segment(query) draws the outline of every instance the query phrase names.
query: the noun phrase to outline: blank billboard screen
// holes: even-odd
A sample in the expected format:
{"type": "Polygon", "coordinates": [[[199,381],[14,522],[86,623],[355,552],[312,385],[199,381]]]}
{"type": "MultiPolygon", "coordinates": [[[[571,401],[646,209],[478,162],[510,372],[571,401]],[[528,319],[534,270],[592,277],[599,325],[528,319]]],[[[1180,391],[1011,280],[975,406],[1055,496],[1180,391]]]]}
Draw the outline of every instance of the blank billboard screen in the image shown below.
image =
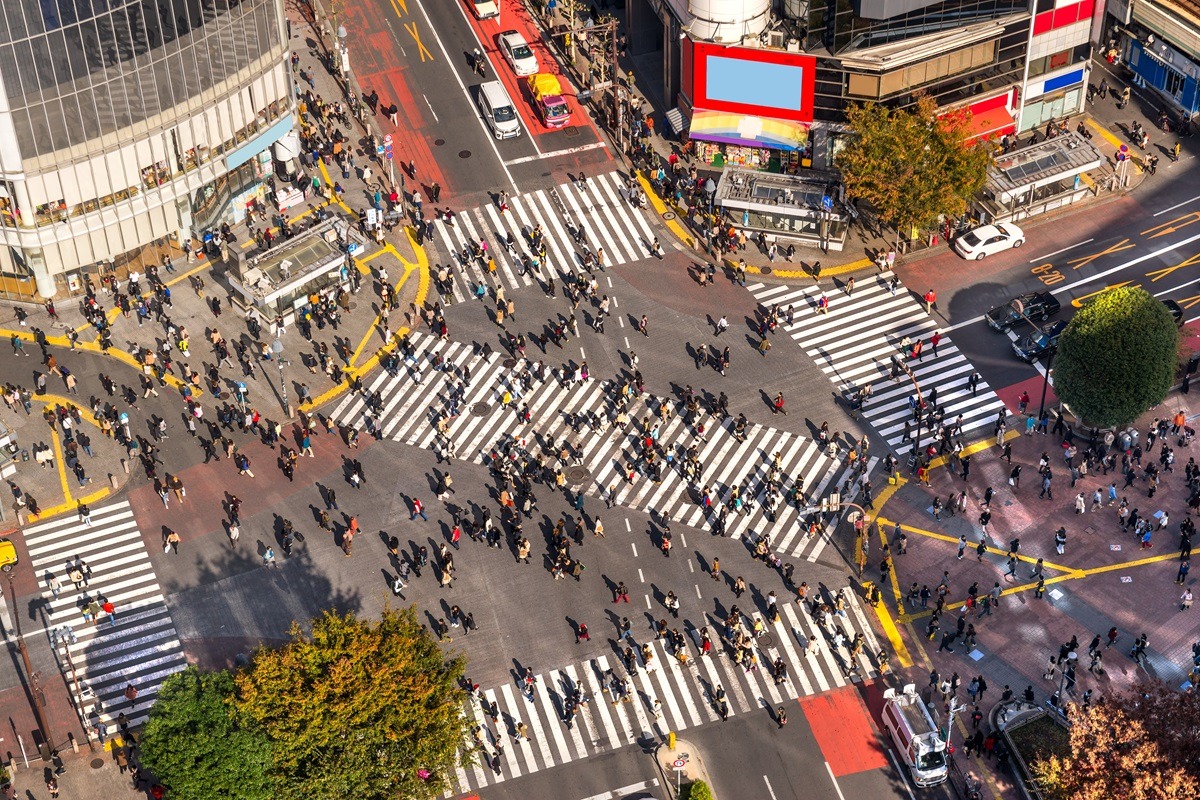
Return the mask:
{"type": "Polygon", "coordinates": [[[744,60],[724,57],[710,56],[706,61],[706,94],[708,99],[721,101],[797,111],[802,110],[804,76],[804,68],[800,66],[744,60]]]}

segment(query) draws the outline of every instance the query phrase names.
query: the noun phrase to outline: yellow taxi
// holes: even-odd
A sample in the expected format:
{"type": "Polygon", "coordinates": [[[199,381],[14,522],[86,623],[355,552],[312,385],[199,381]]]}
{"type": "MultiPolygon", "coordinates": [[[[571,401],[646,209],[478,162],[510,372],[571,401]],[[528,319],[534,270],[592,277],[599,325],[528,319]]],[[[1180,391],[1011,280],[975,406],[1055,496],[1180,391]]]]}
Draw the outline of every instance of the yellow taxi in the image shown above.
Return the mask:
{"type": "Polygon", "coordinates": [[[0,538],[0,570],[7,573],[11,571],[18,562],[18,558],[15,546],[8,538],[0,538]]]}

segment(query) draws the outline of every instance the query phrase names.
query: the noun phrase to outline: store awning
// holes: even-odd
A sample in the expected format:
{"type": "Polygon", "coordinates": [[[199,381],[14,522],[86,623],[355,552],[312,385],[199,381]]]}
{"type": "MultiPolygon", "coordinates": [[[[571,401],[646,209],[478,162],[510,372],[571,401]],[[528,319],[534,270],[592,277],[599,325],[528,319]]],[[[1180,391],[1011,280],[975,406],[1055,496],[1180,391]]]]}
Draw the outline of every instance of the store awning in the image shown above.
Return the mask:
{"type": "Polygon", "coordinates": [[[798,150],[804,148],[808,140],[808,125],[770,118],[700,110],[693,111],[689,136],[694,139],[732,144],[742,146],[784,150],[798,150]]]}
{"type": "Polygon", "coordinates": [[[971,142],[993,136],[998,137],[1015,132],[1015,119],[1004,106],[973,114],[968,123],[966,141],[971,142]]]}

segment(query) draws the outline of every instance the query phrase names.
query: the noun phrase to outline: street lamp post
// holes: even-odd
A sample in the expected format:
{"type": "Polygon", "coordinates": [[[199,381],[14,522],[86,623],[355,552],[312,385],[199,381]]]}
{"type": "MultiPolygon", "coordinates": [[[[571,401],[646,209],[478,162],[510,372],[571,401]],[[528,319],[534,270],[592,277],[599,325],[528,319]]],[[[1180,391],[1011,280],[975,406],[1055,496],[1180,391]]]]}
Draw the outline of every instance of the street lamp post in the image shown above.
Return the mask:
{"type": "Polygon", "coordinates": [[[282,404],[285,415],[290,419],[292,415],[289,403],[284,374],[284,360],[282,356],[284,347],[281,339],[276,338],[271,346],[271,350],[275,354],[279,373],[281,397],[282,404]]]}
{"type": "Polygon", "coordinates": [[[20,614],[18,610],[14,584],[14,571],[10,568],[7,574],[8,578],[7,583],[9,591],[10,605],[15,626],[16,644],[21,657],[26,675],[30,681],[30,691],[33,701],[35,715],[41,740],[46,746],[50,747],[49,727],[46,721],[44,702],[37,676],[32,667],[21,627],[20,614]]]}
{"type": "Polygon", "coordinates": [[[348,86],[351,75],[351,72],[347,40],[348,36],[348,32],[344,25],[338,25],[336,32],[337,36],[337,42],[336,46],[338,63],[337,68],[339,72],[347,81],[348,86]]]}

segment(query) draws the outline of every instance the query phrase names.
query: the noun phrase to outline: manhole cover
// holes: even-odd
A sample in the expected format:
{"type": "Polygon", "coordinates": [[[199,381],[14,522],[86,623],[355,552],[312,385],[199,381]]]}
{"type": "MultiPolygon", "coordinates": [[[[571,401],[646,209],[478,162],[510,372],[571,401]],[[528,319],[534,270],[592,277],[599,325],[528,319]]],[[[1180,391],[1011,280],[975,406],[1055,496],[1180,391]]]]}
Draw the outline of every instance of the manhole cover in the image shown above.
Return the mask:
{"type": "Polygon", "coordinates": [[[490,404],[483,402],[477,402],[470,407],[473,414],[480,415],[484,415],[490,412],[491,408],[490,404]]]}
{"type": "Polygon", "coordinates": [[[218,394],[218,398],[222,400],[228,400],[230,396],[230,392],[222,392],[218,394]]]}
{"type": "Polygon", "coordinates": [[[585,467],[580,465],[576,465],[567,468],[565,472],[565,476],[570,483],[574,485],[580,485],[590,480],[591,475],[589,470],[585,467]]]}
{"type": "Polygon", "coordinates": [[[565,136],[569,138],[573,138],[578,136],[580,132],[577,126],[569,126],[564,128],[564,132],[565,136]]]}
{"type": "Polygon", "coordinates": [[[439,138],[434,140],[435,147],[436,146],[442,146],[445,144],[445,140],[441,138],[439,138]]]}
{"type": "Polygon", "coordinates": [[[772,268],[768,266],[763,266],[760,270],[762,274],[768,275],[772,273],[772,268]]]}
{"type": "Polygon", "coordinates": [[[461,150],[458,154],[459,158],[464,159],[471,157],[472,153],[468,150],[461,150]]]}
{"type": "Polygon", "coordinates": [[[1084,531],[1089,534],[1094,534],[1098,530],[1093,526],[1085,526],[1084,531]]]}
{"type": "Polygon", "coordinates": [[[349,309],[352,311],[357,309],[358,305],[356,302],[351,302],[349,305],[349,309]]]}
{"type": "Polygon", "coordinates": [[[93,769],[102,769],[105,765],[105,760],[101,758],[96,758],[89,761],[89,766],[93,769]]]}
{"type": "Polygon", "coordinates": [[[676,219],[676,213],[669,211],[662,213],[662,218],[668,221],[676,219]]]}
{"type": "Polygon", "coordinates": [[[764,634],[759,636],[757,641],[760,647],[764,649],[768,649],[774,647],[774,640],[771,634],[764,634]]]}
{"type": "Polygon", "coordinates": [[[506,368],[510,368],[510,369],[516,365],[517,361],[515,358],[510,357],[506,358],[502,361],[502,365],[506,368]]]}

